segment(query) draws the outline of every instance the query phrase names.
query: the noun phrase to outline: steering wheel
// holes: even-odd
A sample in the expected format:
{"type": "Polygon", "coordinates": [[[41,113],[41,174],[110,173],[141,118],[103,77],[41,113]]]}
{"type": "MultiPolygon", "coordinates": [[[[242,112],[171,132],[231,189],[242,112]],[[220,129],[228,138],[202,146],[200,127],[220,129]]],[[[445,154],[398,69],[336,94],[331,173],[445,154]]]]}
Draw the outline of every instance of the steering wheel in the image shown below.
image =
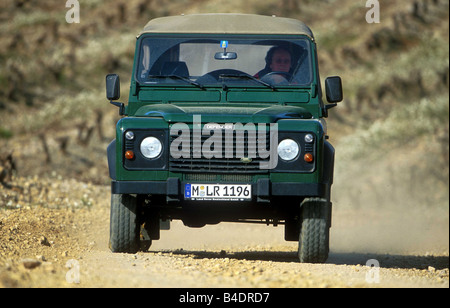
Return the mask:
{"type": "Polygon", "coordinates": [[[275,71],[268,73],[261,78],[261,80],[270,84],[278,84],[285,85],[289,84],[293,77],[291,73],[287,72],[275,71]],[[280,74],[282,79],[279,78],[280,74]]]}
{"type": "Polygon", "coordinates": [[[232,69],[220,69],[218,70],[212,71],[198,78],[196,81],[197,82],[201,84],[213,83],[217,83],[219,80],[220,75],[238,75],[247,74],[243,72],[238,70],[232,69]]]}

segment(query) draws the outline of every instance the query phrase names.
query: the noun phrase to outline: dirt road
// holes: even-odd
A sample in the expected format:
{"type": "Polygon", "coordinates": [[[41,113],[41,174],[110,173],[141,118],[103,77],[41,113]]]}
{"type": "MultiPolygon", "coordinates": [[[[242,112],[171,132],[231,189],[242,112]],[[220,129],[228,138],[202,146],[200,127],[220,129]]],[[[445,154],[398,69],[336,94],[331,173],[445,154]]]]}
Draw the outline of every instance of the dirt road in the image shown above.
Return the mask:
{"type": "Polygon", "coordinates": [[[47,207],[31,205],[12,188],[2,188],[1,195],[3,204],[18,205],[19,209],[5,209],[0,211],[0,287],[156,287],[179,288],[183,287],[206,288],[228,287],[273,288],[298,287],[449,287],[448,217],[432,218],[434,223],[414,231],[409,224],[415,221],[414,215],[409,215],[409,220],[391,213],[387,216],[379,212],[377,217],[360,212],[335,208],[331,233],[331,254],[326,264],[299,264],[296,259],[297,244],[283,241],[283,227],[225,223],[198,229],[187,228],[180,222],[172,222],[170,231],[161,231],[161,241],[155,241],[149,251],[135,254],[112,254],[107,247],[109,232],[109,187],[86,184],[81,182],[61,180],[40,184],[53,190],[52,200],[60,200],[58,204],[47,204],[47,207]],[[64,199],[59,197],[58,190],[62,197],[69,188],[74,192],[64,199]]]}

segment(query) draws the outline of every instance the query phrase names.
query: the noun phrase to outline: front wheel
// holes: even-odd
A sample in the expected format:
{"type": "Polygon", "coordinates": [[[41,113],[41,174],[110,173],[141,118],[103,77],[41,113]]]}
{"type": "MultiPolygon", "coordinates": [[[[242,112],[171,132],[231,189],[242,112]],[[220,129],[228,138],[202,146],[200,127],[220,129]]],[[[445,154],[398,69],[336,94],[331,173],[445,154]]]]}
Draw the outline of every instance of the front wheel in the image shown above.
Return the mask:
{"type": "Polygon", "coordinates": [[[140,241],[139,237],[140,233],[140,226],[138,218],[138,214],[137,198],[133,196],[124,194],[113,194],[111,197],[110,230],[110,241],[109,245],[112,252],[135,253],[140,249],[140,241]]]}
{"type": "Polygon", "coordinates": [[[327,260],[329,251],[329,233],[331,217],[331,203],[325,199],[309,199],[304,201],[301,207],[301,229],[299,239],[299,249],[298,251],[299,261],[303,263],[322,263],[327,260]]]}

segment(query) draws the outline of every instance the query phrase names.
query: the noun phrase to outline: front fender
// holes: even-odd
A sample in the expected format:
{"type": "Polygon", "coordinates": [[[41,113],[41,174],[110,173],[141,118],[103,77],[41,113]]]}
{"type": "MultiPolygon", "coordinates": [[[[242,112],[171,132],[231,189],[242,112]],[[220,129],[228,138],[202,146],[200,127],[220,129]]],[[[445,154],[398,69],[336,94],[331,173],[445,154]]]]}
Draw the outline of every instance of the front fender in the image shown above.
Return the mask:
{"type": "Polygon", "coordinates": [[[108,163],[109,175],[112,180],[116,180],[116,139],[115,139],[108,145],[107,150],[107,155],[108,163]]]}
{"type": "Polygon", "coordinates": [[[330,187],[333,182],[334,172],[335,150],[333,146],[327,141],[324,142],[323,165],[323,168],[322,183],[327,184],[328,184],[330,187]]]}

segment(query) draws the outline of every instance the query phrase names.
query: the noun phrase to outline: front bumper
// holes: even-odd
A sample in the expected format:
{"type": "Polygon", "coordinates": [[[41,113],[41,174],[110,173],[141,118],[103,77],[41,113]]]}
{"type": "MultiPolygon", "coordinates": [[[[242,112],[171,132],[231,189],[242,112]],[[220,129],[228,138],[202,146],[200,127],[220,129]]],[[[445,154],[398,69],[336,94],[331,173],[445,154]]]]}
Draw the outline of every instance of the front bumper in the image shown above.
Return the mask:
{"type": "MultiPolygon", "coordinates": [[[[259,179],[256,183],[252,183],[252,197],[260,199],[267,199],[271,197],[277,197],[281,196],[288,197],[320,197],[325,195],[326,189],[326,184],[318,183],[275,182],[272,183],[269,179],[259,179]]],[[[165,181],[117,181],[113,180],[111,184],[111,190],[112,194],[135,194],[158,195],[165,195],[175,199],[182,200],[185,182],[181,182],[178,178],[170,178],[165,181]]]]}

